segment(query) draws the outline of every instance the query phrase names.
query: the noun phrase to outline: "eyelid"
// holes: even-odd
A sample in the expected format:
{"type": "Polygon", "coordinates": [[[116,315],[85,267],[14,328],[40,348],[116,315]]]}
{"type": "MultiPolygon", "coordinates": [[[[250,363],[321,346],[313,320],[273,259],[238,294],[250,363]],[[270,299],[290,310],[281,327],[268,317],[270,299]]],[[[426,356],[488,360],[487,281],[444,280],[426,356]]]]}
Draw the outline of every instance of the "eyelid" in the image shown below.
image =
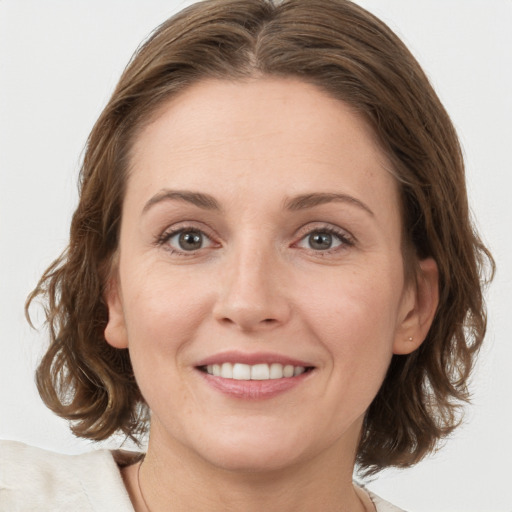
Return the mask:
{"type": "Polygon", "coordinates": [[[159,246],[163,246],[172,253],[182,255],[194,255],[198,252],[205,249],[209,249],[213,247],[220,247],[221,244],[217,241],[218,237],[215,236],[210,229],[201,222],[193,221],[182,221],[169,226],[155,237],[155,245],[159,246]],[[186,231],[196,231],[200,233],[212,243],[209,247],[203,247],[194,251],[185,251],[171,246],[167,243],[175,236],[186,231]]]}
{"type": "Polygon", "coordinates": [[[325,232],[334,235],[342,242],[340,246],[322,251],[312,249],[310,250],[316,253],[327,253],[353,246],[355,245],[356,239],[350,232],[340,227],[329,223],[313,222],[314,223],[309,223],[299,229],[296,240],[292,245],[296,246],[308,236],[316,232],[325,232]]]}
{"type": "MultiPolygon", "coordinates": [[[[174,253],[181,255],[187,255],[191,256],[202,250],[218,247],[222,245],[218,240],[218,238],[209,227],[198,221],[181,221],[168,227],[155,237],[155,245],[162,246],[167,245],[166,249],[174,253]],[[211,246],[201,248],[194,251],[186,251],[171,247],[168,243],[171,238],[185,231],[195,231],[199,232],[211,242],[211,246]]],[[[354,245],[357,241],[355,237],[345,229],[330,223],[317,221],[315,222],[309,222],[298,229],[295,240],[290,246],[298,248],[298,244],[308,236],[316,232],[326,232],[336,237],[341,241],[340,245],[333,248],[322,251],[311,249],[308,250],[317,253],[322,253],[326,254],[345,249],[354,245]]]]}
{"type": "Polygon", "coordinates": [[[213,246],[213,242],[210,237],[203,232],[198,230],[190,229],[183,229],[170,234],[167,238],[167,243],[174,251],[186,254],[193,254],[198,251],[203,249],[207,249],[213,246]],[[177,238],[178,242],[180,238],[183,233],[189,233],[200,234],[201,238],[201,242],[202,246],[196,249],[192,250],[188,250],[177,247],[173,244],[173,240],[177,238]]]}

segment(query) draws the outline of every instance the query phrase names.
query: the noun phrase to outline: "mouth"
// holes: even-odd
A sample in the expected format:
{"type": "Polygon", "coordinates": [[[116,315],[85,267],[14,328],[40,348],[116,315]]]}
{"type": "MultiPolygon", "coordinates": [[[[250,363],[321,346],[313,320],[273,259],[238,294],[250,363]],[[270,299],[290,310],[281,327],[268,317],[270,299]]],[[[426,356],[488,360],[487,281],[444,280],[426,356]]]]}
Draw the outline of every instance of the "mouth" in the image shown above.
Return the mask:
{"type": "Polygon", "coordinates": [[[196,363],[195,369],[202,376],[205,383],[222,394],[231,398],[258,401],[275,397],[300,387],[310,380],[317,368],[309,361],[292,358],[285,354],[279,354],[267,352],[250,353],[239,351],[228,351],[213,355],[196,363]]]}
{"type": "Polygon", "coordinates": [[[287,379],[297,377],[314,369],[312,366],[304,366],[288,364],[274,363],[264,363],[252,364],[224,362],[223,363],[203,365],[196,367],[202,372],[214,377],[219,377],[226,379],[245,381],[261,381],[287,379]]]}

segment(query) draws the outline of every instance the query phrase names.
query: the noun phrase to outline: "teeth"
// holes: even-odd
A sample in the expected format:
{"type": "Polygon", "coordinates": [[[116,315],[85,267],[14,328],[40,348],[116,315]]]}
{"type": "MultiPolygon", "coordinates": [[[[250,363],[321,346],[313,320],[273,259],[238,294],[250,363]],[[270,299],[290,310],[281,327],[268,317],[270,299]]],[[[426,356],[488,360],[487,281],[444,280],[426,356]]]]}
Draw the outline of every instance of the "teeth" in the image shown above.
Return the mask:
{"type": "Polygon", "coordinates": [[[249,365],[237,363],[233,365],[232,378],[236,380],[250,380],[251,376],[251,368],[249,365]]]}
{"type": "Polygon", "coordinates": [[[283,365],[278,363],[266,364],[260,364],[250,365],[239,363],[234,364],[226,362],[222,364],[207,365],[206,369],[207,373],[214,376],[230,379],[241,380],[269,380],[294,377],[303,374],[306,370],[304,366],[283,365]]]}
{"type": "Polygon", "coordinates": [[[278,379],[283,377],[283,365],[276,363],[274,363],[270,365],[269,376],[270,379],[278,379]]]}
{"type": "Polygon", "coordinates": [[[258,365],[253,365],[251,368],[251,380],[269,380],[270,376],[270,372],[269,365],[267,364],[256,364],[258,365]]]}
{"type": "Polygon", "coordinates": [[[294,374],[294,367],[291,365],[285,365],[283,369],[283,376],[286,377],[292,377],[294,374]]]}
{"type": "Polygon", "coordinates": [[[223,363],[221,367],[220,373],[219,375],[225,378],[233,378],[233,365],[230,363],[223,363]]]}

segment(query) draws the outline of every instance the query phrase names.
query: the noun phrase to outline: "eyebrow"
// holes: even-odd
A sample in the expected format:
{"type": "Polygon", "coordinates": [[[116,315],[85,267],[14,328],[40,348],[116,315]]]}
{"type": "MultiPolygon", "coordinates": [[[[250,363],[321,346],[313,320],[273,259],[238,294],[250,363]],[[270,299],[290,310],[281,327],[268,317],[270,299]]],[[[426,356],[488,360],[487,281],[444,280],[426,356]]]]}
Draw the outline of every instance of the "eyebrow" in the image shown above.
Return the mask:
{"type": "MultiPolygon", "coordinates": [[[[339,202],[351,204],[363,210],[374,217],[373,211],[364,203],[358,199],[347,194],[333,193],[311,193],[301,195],[285,200],[285,208],[290,211],[298,211],[333,202],[339,202]]],[[[220,211],[221,208],[218,202],[213,196],[203,193],[184,190],[177,190],[163,189],[152,197],[144,206],[142,213],[145,213],[153,206],[164,201],[174,200],[187,202],[206,210],[213,210],[220,211]]]]}
{"type": "Polygon", "coordinates": [[[301,210],[333,202],[339,202],[351,204],[363,210],[372,216],[374,216],[373,212],[365,203],[354,197],[346,194],[334,193],[313,193],[296,196],[285,201],[285,206],[287,210],[296,211],[301,210]]]}
{"type": "Polygon", "coordinates": [[[221,210],[220,205],[214,197],[208,194],[184,190],[177,190],[163,189],[147,201],[142,211],[143,215],[145,213],[153,206],[164,201],[174,200],[186,202],[190,203],[200,208],[208,210],[221,210]]]}

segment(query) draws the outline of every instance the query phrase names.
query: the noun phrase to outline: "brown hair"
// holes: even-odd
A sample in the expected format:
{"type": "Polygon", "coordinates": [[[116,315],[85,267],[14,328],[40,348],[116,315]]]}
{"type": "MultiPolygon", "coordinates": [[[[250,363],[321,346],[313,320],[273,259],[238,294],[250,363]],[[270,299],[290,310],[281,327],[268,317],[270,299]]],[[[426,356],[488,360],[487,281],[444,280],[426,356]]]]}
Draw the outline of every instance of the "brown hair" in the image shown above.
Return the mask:
{"type": "Polygon", "coordinates": [[[417,462],[459,423],[458,404],[468,399],[467,381],[485,332],[486,320],[482,296],[483,271],[487,264],[491,275],[495,264],[473,229],[469,216],[462,154],[453,125],[419,65],[397,36],[381,21],[348,0],[208,0],[189,7],[160,26],[133,57],[89,137],[80,178],[80,201],[72,220],[69,246],[66,252],[50,266],[27,301],[27,308],[36,296],[44,296],[51,343],[37,370],[37,385],[44,402],[59,415],[71,420],[74,434],[100,441],[119,431],[136,438],[147,424],[146,407],[135,381],[128,352],[111,347],[103,338],[108,315],[103,289],[115,261],[131,145],[141,127],[150,121],[161,104],[194,82],[207,78],[236,80],[257,75],[296,77],[315,85],[356,109],[371,125],[390,160],[401,189],[405,243],[414,249],[406,259],[434,258],[439,268],[440,301],[436,317],[424,343],[412,355],[394,355],[382,387],[367,412],[357,456],[358,465],[370,474],[390,465],[405,467],[417,462]]]}

